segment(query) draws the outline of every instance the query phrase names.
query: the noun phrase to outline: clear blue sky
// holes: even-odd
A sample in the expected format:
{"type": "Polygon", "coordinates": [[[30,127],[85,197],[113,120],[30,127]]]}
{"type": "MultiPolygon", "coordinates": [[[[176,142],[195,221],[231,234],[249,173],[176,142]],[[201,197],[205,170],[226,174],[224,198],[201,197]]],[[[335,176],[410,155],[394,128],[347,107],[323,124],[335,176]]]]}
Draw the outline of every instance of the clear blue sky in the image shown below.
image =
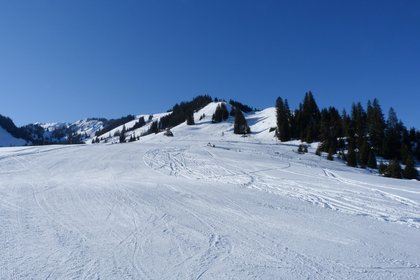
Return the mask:
{"type": "Polygon", "coordinates": [[[420,128],[420,1],[414,0],[309,1],[221,0],[139,0],[109,1],[99,0],[61,1],[29,0],[0,0],[0,114],[9,116],[19,125],[37,121],[71,121],[92,116],[117,117],[128,114],[150,113],[164,111],[177,102],[190,99],[194,96],[205,93],[218,97],[235,99],[259,108],[272,106],[279,95],[288,99],[292,108],[296,108],[307,90],[312,90],[320,107],[332,105],[338,108],[349,108],[352,102],[378,98],[385,113],[392,105],[406,125],[420,128]]]}

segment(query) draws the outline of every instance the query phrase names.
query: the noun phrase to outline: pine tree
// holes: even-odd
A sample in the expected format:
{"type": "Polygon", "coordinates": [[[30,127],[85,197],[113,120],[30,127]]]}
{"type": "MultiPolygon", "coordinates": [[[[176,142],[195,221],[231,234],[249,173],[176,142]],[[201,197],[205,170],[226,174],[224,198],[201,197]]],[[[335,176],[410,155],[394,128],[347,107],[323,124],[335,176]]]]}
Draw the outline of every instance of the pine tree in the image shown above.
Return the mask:
{"type": "Polygon", "coordinates": [[[125,143],[126,141],[125,142],[125,137],[126,129],[124,124],[121,133],[120,131],[119,142],[121,143],[125,143]]]}
{"type": "Polygon", "coordinates": [[[375,150],[377,152],[382,155],[383,153],[383,149],[382,145],[384,137],[385,125],[386,127],[383,113],[378,101],[375,97],[372,104],[369,100],[367,110],[367,130],[369,137],[369,141],[372,146],[375,150]]]}
{"type": "Polygon", "coordinates": [[[360,162],[359,162],[361,167],[364,168],[367,166],[369,159],[369,155],[371,150],[367,141],[363,141],[362,148],[361,146],[360,153],[360,162]]]}
{"type": "Polygon", "coordinates": [[[392,160],[394,161],[391,161],[387,168],[385,172],[385,177],[388,177],[400,179],[402,178],[402,172],[401,167],[398,161],[396,160],[392,160]]]}
{"type": "Polygon", "coordinates": [[[330,147],[329,152],[328,150],[327,160],[328,160],[332,161],[333,159],[333,155],[335,152],[333,147],[330,147]]]}
{"type": "Polygon", "coordinates": [[[405,143],[402,143],[401,146],[400,150],[401,152],[401,159],[403,163],[404,161],[404,163],[411,159],[411,155],[412,153],[411,151],[405,143]]]}
{"type": "Polygon", "coordinates": [[[415,150],[414,153],[418,160],[420,161],[420,137],[416,142],[415,146],[415,150]]]}
{"type": "Polygon", "coordinates": [[[227,120],[229,116],[229,113],[227,109],[225,104],[224,103],[220,103],[216,108],[215,112],[212,117],[212,122],[214,123],[218,123],[227,120]]]}
{"type": "Polygon", "coordinates": [[[279,140],[283,142],[285,141],[289,141],[291,136],[290,125],[290,118],[289,120],[290,112],[287,103],[287,99],[284,103],[281,97],[278,97],[276,101],[276,112],[277,124],[276,135],[279,140]]]}
{"type": "Polygon", "coordinates": [[[404,177],[408,179],[418,179],[419,175],[418,171],[415,167],[413,158],[411,157],[409,157],[406,162],[406,166],[404,169],[404,177]]]}
{"type": "Polygon", "coordinates": [[[377,167],[377,163],[375,153],[373,149],[370,149],[369,151],[369,155],[367,165],[369,168],[376,169],[377,167]]]}
{"type": "Polygon", "coordinates": [[[248,134],[250,133],[250,129],[243,114],[241,110],[237,109],[235,111],[234,131],[235,134],[248,134]]]}
{"type": "Polygon", "coordinates": [[[388,119],[386,125],[385,136],[383,140],[383,156],[388,159],[393,158],[397,158],[395,159],[401,158],[401,130],[403,126],[401,122],[399,122],[396,114],[392,106],[389,111],[388,119]]]}
{"type": "Polygon", "coordinates": [[[366,119],[367,117],[363,107],[360,102],[352,105],[351,118],[351,124],[354,131],[354,136],[356,141],[355,144],[357,149],[361,150],[366,132],[366,119]]]}
{"type": "Polygon", "coordinates": [[[186,119],[187,125],[193,125],[195,124],[194,119],[194,115],[193,111],[188,111],[187,114],[186,119]]]}
{"type": "Polygon", "coordinates": [[[340,116],[338,112],[335,108],[331,107],[330,108],[321,110],[320,133],[319,138],[322,143],[321,145],[322,151],[330,153],[330,150],[334,155],[337,151],[338,147],[338,138],[343,136],[342,121],[340,116]]]}
{"type": "Polygon", "coordinates": [[[379,164],[378,171],[380,175],[381,173],[384,177],[387,170],[388,166],[388,165],[382,162],[379,164]]]}
{"type": "Polygon", "coordinates": [[[309,143],[318,140],[319,135],[320,117],[320,112],[315,100],[311,91],[310,91],[305,94],[305,97],[302,105],[301,103],[296,113],[297,131],[298,136],[301,140],[309,143]]]}
{"type": "Polygon", "coordinates": [[[357,165],[357,156],[356,154],[354,141],[350,140],[352,141],[349,141],[347,156],[347,165],[352,167],[356,167],[357,165]]]}
{"type": "Polygon", "coordinates": [[[158,123],[157,119],[156,121],[153,121],[150,126],[148,131],[147,134],[150,134],[155,133],[155,134],[159,132],[158,123]]]}

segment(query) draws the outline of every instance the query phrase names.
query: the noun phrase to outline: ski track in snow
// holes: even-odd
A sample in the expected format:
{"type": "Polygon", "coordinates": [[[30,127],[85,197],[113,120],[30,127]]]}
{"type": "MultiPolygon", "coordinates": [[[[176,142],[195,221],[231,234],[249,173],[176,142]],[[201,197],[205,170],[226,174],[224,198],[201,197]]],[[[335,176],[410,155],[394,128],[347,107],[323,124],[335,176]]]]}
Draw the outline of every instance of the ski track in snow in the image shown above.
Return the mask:
{"type": "MultiPolygon", "coordinates": [[[[264,170],[248,171],[221,162],[215,159],[213,154],[200,152],[195,154],[187,148],[165,148],[147,151],[144,157],[145,164],[151,168],[170,176],[181,176],[190,179],[214,181],[242,185],[255,189],[296,198],[330,209],[341,211],[345,213],[372,217],[377,219],[409,225],[416,228],[420,228],[420,203],[389,192],[389,187],[379,186],[352,179],[345,179],[329,169],[321,168],[309,174],[304,174],[289,170],[291,163],[284,167],[264,170]],[[300,177],[304,176],[304,185],[301,178],[293,180],[285,179],[280,176],[274,177],[259,175],[265,171],[276,170],[281,176],[282,172],[300,177]],[[321,170],[324,176],[320,175],[321,170]]],[[[292,156],[281,155],[292,161],[292,156]]],[[[255,151],[247,151],[251,154],[255,154],[255,151]]],[[[420,188],[417,193],[420,194],[420,188]]]]}
{"type": "Polygon", "coordinates": [[[31,147],[0,149],[0,279],[420,279],[420,190],[418,182],[400,181],[380,178],[320,159],[311,155],[296,155],[291,146],[245,143],[232,141],[216,142],[214,147],[207,146],[205,141],[178,141],[176,139],[164,144],[133,143],[121,145],[31,147]]]}

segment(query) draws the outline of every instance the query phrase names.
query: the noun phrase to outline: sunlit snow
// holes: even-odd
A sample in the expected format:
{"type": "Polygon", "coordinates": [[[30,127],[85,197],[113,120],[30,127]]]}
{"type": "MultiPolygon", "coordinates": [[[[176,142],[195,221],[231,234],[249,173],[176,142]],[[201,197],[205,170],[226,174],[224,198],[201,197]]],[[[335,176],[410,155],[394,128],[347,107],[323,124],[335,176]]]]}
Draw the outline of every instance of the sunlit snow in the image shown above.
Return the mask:
{"type": "Polygon", "coordinates": [[[233,135],[231,121],[211,125],[211,116],[217,104],[213,103],[196,114],[196,125],[183,124],[173,129],[174,137],[166,137],[161,134],[145,136],[133,143],[62,146],[0,148],[0,279],[420,279],[420,185],[419,181],[399,180],[380,177],[373,171],[350,168],[338,160],[332,162],[313,154],[316,146],[310,148],[308,154],[296,154],[297,142],[278,143],[268,129],[275,126],[275,111],[271,108],[246,116],[254,134],[248,137],[233,135]]]}

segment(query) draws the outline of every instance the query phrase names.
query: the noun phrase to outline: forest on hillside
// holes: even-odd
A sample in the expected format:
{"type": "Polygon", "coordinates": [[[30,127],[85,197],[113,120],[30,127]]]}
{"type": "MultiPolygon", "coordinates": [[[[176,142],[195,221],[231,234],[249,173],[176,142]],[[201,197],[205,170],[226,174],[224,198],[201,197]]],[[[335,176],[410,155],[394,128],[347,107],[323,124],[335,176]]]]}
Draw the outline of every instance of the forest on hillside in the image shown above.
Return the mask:
{"type": "Polygon", "coordinates": [[[276,103],[276,115],[277,119],[276,136],[281,141],[288,141],[292,139],[298,139],[307,143],[320,142],[317,152],[320,156],[322,152],[327,153],[327,159],[333,160],[333,155],[337,154],[341,158],[346,161],[348,165],[354,167],[378,169],[381,173],[389,177],[414,179],[418,178],[418,173],[415,167],[415,159],[420,160],[420,132],[414,128],[408,129],[398,117],[394,109],[390,108],[386,120],[378,99],[368,101],[365,108],[360,102],[352,104],[350,114],[344,110],[340,113],[335,107],[319,109],[312,92],[308,91],[305,95],[303,101],[296,110],[292,111],[289,107],[287,99],[277,98],[276,103]],[[377,156],[385,160],[377,167],[377,156]],[[400,166],[400,162],[405,166],[403,171],[400,166]]]}

